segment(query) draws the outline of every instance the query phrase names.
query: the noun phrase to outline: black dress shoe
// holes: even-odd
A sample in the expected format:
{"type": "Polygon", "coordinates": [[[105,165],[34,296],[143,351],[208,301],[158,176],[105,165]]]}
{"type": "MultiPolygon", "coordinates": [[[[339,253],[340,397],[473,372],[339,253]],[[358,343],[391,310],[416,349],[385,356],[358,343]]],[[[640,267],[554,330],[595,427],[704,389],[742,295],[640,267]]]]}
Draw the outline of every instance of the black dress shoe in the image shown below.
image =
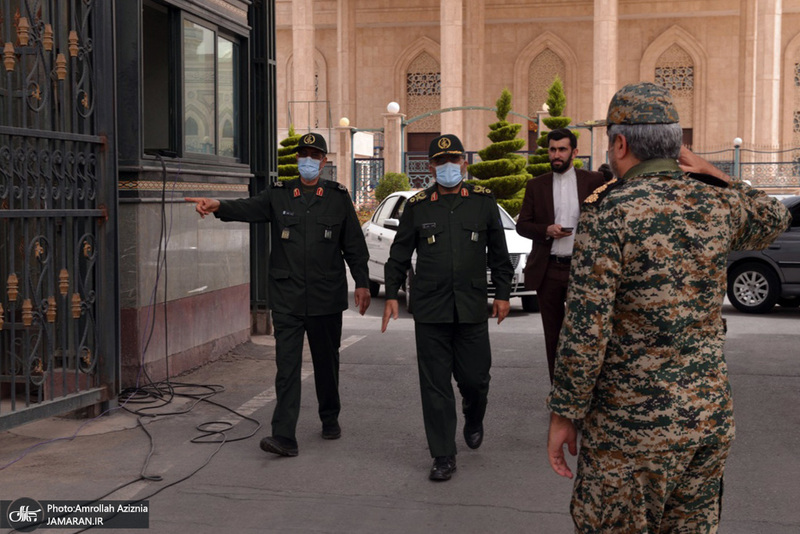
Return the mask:
{"type": "Polygon", "coordinates": [[[341,436],[341,428],[338,423],[334,423],[327,425],[323,424],[322,431],[322,438],[329,440],[339,439],[341,436]]]}
{"type": "Polygon", "coordinates": [[[482,443],[483,437],[483,425],[481,424],[473,426],[465,423],[463,431],[465,441],[468,447],[472,449],[478,449],[482,443]]]}
{"type": "Polygon", "coordinates": [[[456,461],[454,456],[441,456],[435,458],[430,472],[429,479],[433,481],[445,481],[449,480],[456,469],[456,461]]]}
{"type": "Polygon", "coordinates": [[[294,457],[298,455],[298,449],[297,442],[294,440],[280,436],[273,436],[263,438],[260,443],[260,448],[266,452],[268,452],[287,457],[294,457]]]}

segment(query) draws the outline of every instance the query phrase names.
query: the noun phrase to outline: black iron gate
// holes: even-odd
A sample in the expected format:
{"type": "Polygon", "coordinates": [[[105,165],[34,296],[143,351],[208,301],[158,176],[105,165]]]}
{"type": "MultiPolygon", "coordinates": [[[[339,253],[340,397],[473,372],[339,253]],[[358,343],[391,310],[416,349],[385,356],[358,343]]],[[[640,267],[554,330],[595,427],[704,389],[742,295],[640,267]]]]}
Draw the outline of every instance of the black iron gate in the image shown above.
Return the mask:
{"type": "Polygon", "coordinates": [[[0,289],[0,430],[41,417],[87,407],[114,397],[117,382],[118,322],[116,227],[116,182],[113,97],[113,3],[101,0],[5,0],[0,5],[0,36],[3,48],[3,63],[0,75],[0,289]]]}

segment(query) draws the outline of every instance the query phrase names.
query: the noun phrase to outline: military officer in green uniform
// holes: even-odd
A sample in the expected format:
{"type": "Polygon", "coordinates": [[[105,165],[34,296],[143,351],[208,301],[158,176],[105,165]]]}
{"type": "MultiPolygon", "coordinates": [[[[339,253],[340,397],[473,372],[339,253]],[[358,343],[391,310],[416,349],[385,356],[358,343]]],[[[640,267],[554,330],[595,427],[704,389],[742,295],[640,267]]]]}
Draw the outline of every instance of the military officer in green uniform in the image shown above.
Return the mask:
{"type": "Polygon", "coordinates": [[[491,268],[491,278],[497,290],[491,313],[500,323],[508,313],[513,268],[508,255],[504,233],[495,199],[488,189],[462,182],[467,170],[463,147],[456,135],[444,135],[432,140],[429,150],[430,171],[436,178],[436,184],[410,198],[404,210],[385,268],[386,302],[381,330],[386,331],[389,319],[398,317],[397,293],[411,267],[412,255],[416,249],[417,256],[411,294],[424,422],[430,453],[435,461],[428,477],[435,481],[449,480],[455,468],[457,415],[451,377],[455,378],[462,396],[462,409],[465,420],[463,432],[467,445],[474,449],[481,445],[490,377],[491,355],[488,330],[487,281],[486,267],[491,268]]]}
{"type": "Polygon", "coordinates": [[[723,173],[682,146],[682,130],[669,91],[649,82],[625,86],[613,96],[607,114],[610,165],[617,178],[603,185],[585,200],[581,211],[572,262],[565,320],[561,331],[553,386],[547,402],[551,413],[548,450],[551,467],[562,476],[573,477],[564,457],[564,444],[576,455],[578,424],[583,432],[571,506],[576,533],[716,533],[721,504],[723,468],[734,436],[733,403],[724,355],[725,325],[721,310],[726,287],[726,260],[730,250],[766,248],[788,225],[789,215],[782,203],[723,173]]]}
{"type": "Polygon", "coordinates": [[[302,136],[296,149],[300,178],[276,183],[257,196],[244,199],[218,201],[207,198],[188,198],[201,216],[212,214],[224,221],[241,221],[253,223],[271,222],[271,249],[269,265],[269,305],[271,309],[276,343],[276,404],[272,420],[272,436],[263,438],[260,445],[263,450],[283,456],[296,456],[298,452],[295,430],[299,414],[303,339],[306,334],[311,351],[323,439],[338,439],[342,433],[337,419],[341,408],[338,387],[342,313],[348,306],[345,260],[356,283],[355,304],[363,316],[370,303],[368,284],[368,250],[352,201],[345,187],[335,182],[320,179],[320,172],[326,163],[327,146],[324,138],[315,132],[302,136]]]}

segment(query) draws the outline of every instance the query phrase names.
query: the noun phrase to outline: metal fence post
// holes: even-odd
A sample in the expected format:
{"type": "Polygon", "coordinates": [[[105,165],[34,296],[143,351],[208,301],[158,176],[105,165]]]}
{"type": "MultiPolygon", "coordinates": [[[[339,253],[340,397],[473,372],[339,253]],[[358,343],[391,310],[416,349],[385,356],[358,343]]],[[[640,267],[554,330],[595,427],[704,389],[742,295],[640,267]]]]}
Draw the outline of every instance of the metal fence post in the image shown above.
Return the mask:
{"type": "Polygon", "coordinates": [[[734,165],[733,170],[735,179],[741,180],[740,155],[740,150],[742,142],[743,142],[741,138],[737,137],[733,140],[734,148],[734,165]]]}

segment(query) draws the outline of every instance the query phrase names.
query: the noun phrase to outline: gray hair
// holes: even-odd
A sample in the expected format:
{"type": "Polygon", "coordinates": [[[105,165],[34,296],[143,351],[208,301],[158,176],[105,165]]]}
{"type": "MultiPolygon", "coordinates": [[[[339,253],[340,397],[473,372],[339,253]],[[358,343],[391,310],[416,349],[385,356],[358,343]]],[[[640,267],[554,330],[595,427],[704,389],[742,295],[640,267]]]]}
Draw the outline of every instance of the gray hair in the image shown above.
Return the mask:
{"type": "Polygon", "coordinates": [[[678,159],[682,143],[682,129],[679,123],[672,124],[610,124],[607,130],[609,145],[613,144],[618,135],[624,136],[633,155],[640,161],[645,161],[655,159],[678,159]]]}

